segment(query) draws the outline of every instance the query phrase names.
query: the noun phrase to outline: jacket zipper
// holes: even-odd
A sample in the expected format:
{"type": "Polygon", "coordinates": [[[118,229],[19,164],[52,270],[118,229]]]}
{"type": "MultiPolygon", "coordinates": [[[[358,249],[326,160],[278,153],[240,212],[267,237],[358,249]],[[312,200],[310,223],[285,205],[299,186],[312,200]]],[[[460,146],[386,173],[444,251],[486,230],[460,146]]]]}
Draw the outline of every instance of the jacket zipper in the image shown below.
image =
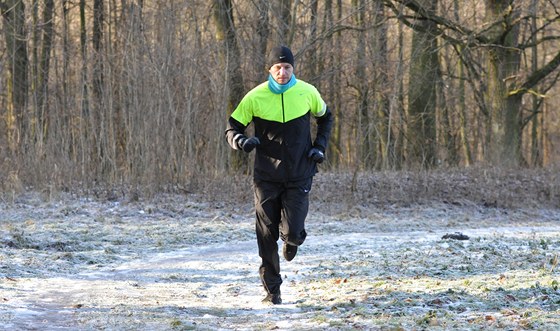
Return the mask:
{"type": "Polygon", "coordinates": [[[283,123],[285,123],[285,116],[284,103],[283,92],[281,95],[281,103],[282,111],[283,123]]]}
{"type": "MultiPolygon", "coordinates": [[[[286,122],[285,119],[284,97],[284,96],[283,92],[281,95],[282,120],[283,125],[286,122]]],[[[287,144],[286,145],[284,141],[284,145],[282,149],[281,147],[281,156],[282,160],[285,160],[285,157],[287,153],[286,148],[288,147],[287,144]]],[[[285,171],[287,172],[286,176],[289,177],[291,176],[291,167],[288,165],[286,170],[285,171]]],[[[286,184],[286,177],[283,179],[286,184]]]]}

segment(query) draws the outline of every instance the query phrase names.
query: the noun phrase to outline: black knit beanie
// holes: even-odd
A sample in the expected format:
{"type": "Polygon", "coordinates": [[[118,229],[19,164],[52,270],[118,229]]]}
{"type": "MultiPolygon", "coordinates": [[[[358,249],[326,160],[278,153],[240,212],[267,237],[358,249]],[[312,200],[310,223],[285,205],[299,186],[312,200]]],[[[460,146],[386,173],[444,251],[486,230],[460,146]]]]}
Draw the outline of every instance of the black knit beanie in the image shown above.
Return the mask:
{"type": "Polygon", "coordinates": [[[288,63],[294,66],[294,59],[293,55],[291,51],[288,47],[284,46],[277,46],[272,49],[268,58],[267,64],[269,68],[278,63],[288,63]]]}

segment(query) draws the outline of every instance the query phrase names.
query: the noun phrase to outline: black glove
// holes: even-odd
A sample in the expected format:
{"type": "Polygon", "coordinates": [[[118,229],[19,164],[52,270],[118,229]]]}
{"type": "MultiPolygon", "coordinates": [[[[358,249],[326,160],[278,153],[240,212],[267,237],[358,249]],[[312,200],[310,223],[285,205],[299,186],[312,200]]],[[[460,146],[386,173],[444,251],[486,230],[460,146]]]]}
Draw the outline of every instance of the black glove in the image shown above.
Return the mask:
{"type": "Polygon", "coordinates": [[[260,144],[260,142],[259,138],[255,137],[250,137],[252,138],[247,138],[241,141],[240,142],[239,144],[241,148],[242,148],[244,152],[249,153],[258,145],[260,144]]]}
{"type": "Polygon", "coordinates": [[[324,160],[324,154],[320,149],[313,147],[308,154],[308,157],[312,159],[317,163],[322,163],[324,160]]]}

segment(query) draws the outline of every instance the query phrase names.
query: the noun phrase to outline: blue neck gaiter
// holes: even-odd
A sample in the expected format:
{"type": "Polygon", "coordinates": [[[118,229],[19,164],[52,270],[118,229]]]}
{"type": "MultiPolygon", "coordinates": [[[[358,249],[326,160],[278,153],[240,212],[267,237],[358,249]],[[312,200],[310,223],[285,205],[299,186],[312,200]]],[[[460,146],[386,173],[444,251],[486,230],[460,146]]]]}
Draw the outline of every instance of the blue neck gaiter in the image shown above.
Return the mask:
{"type": "Polygon", "coordinates": [[[288,90],[291,87],[295,85],[297,81],[294,73],[292,75],[289,81],[285,84],[280,84],[274,80],[274,78],[269,73],[268,80],[268,84],[269,88],[273,93],[277,94],[281,94],[288,90]]]}

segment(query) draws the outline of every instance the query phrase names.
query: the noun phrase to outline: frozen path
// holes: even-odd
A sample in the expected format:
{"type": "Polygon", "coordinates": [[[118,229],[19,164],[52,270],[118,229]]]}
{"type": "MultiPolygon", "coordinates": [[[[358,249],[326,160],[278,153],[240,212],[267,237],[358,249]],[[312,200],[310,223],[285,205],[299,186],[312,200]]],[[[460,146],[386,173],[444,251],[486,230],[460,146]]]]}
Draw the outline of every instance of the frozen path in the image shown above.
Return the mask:
{"type": "MultiPolygon", "coordinates": [[[[214,240],[178,249],[136,251],[138,257],[108,262],[101,267],[83,267],[72,273],[65,272],[3,277],[0,283],[0,298],[4,301],[0,309],[0,328],[7,330],[164,330],[172,329],[221,330],[316,330],[385,329],[389,327],[412,328],[425,323],[446,329],[492,327],[516,328],[530,322],[537,328],[549,329],[560,321],[555,306],[560,299],[558,288],[559,275],[553,261],[560,248],[560,224],[553,215],[545,222],[519,222],[505,226],[498,221],[467,224],[471,227],[433,226],[421,231],[401,226],[416,221],[402,217],[391,224],[391,218],[375,224],[368,220],[315,220],[309,223],[309,236],[293,262],[280,262],[285,281],[282,287],[283,305],[267,307],[261,303],[264,293],[257,274],[259,262],[255,240],[241,235],[226,243],[214,240]],[[471,237],[466,241],[441,240],[444,234],[460,231],[471,237]],[[531,313],[532,321],[526,321],[527,312],[531,313]]],[[[221,225],[239,232],[240,225],[232,222],[221,225]]],[[[249,222],[242,230],[252,229],[249,222]]]]}

